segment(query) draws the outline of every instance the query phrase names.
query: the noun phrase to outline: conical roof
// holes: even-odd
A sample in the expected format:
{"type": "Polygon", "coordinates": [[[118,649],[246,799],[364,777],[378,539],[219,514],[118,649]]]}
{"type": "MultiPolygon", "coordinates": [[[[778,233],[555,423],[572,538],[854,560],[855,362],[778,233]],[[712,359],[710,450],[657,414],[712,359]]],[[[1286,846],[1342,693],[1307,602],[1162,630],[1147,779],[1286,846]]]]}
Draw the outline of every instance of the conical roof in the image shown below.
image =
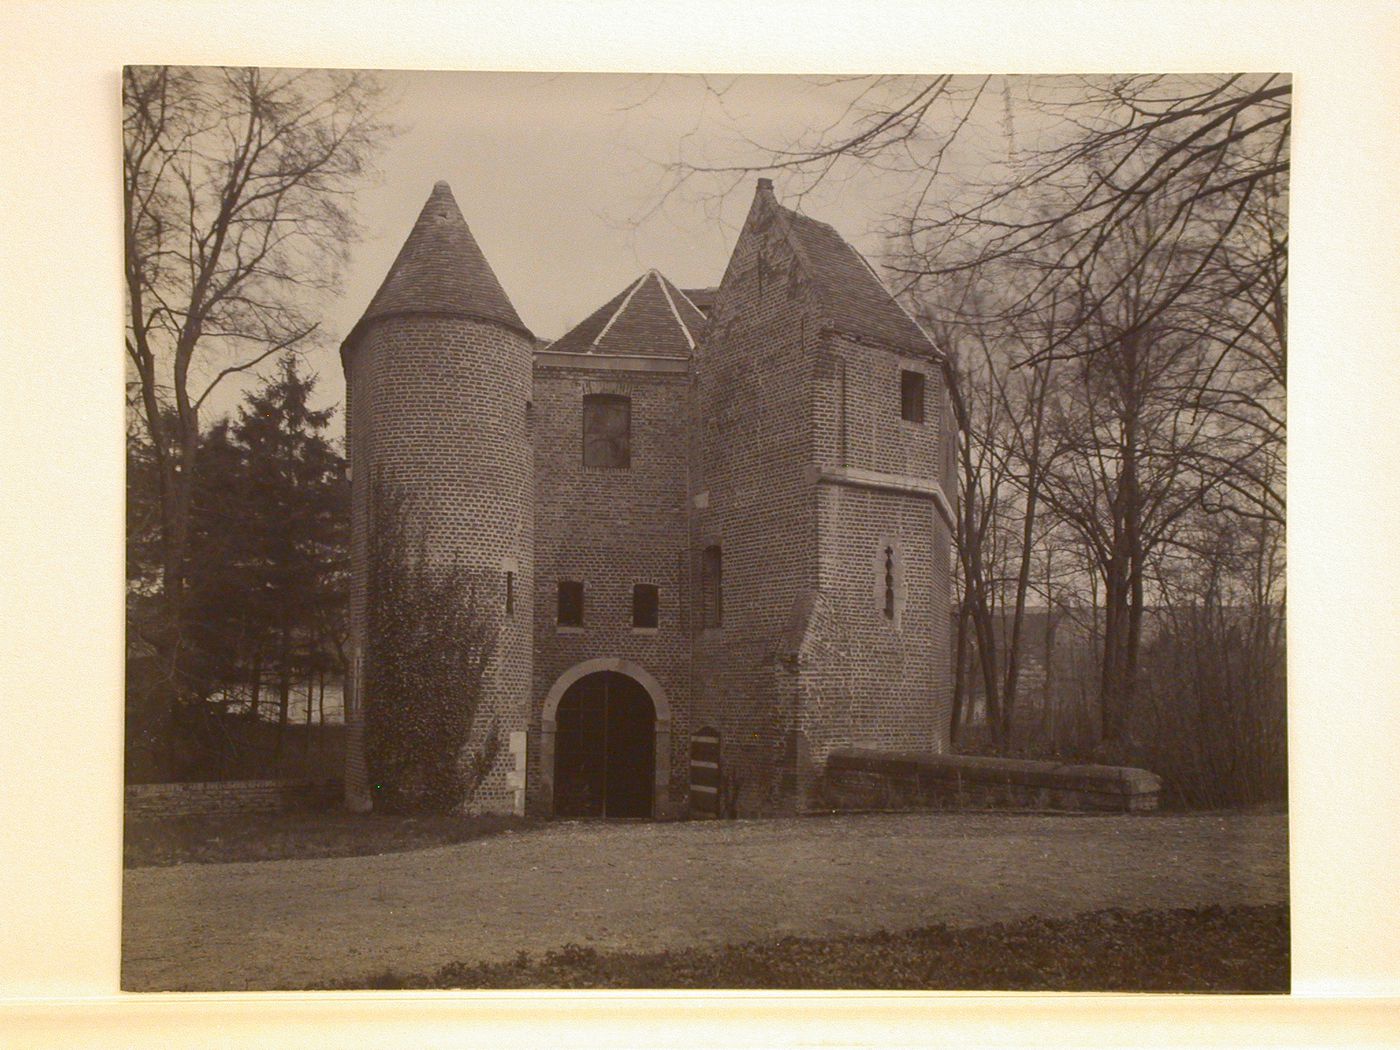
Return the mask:
{"type": "Polygon", "coordinates": [[[679,289],[656,270],[649,270],[547,348],[551,351],[611,355],[638,355],[688,358],[705,324],[704,316],[679,289]]]}
{"type": "Polygon", "coordinates": [[[530,336],[473,236],[446,182],[437,181],[413,228],[364,315],[345,341],[351,343],[370,320],[406,313],[444,314],[494,322],[530,336]]]}

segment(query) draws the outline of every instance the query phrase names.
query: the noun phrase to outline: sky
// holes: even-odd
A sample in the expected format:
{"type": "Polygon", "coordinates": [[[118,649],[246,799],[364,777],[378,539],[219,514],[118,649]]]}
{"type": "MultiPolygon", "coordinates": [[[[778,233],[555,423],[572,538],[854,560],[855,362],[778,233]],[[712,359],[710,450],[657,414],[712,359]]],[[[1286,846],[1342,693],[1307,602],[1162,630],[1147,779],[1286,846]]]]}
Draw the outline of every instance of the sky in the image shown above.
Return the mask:
{"type": "MultiPolygon", "coordinates": [[[[305,355],[323,404],[340,404],[344,382],[335,348],[367,307],[437,180],[447,180],[474,235],[526,325],[539,337],[557,338],[649,268],[657,268],[682,288],[717,285],[753,195],[757,172],[707,177],[674,189],[670,166],[679,158],[718,164],[761,163],[767,154],[754,145],[786,147],[843,118],[852,90],[793,76],[699,77],[628,75],[419,72],[380,72],[389,99],[388,118],[401,130],[380,153],[377,178],[356,194],[363,239],[353,247],[341,293],[323,304],[326,343],[305,355]]],[[[854,169],[850,177],[829,179],[799,201],[801,177],[772,171],[779,199],[832,224],[873,261],[881,255],[880,223],[900,196],[901,183],[872,171],[854,169]]],[[[207,421],[234,409],[250,381],[223,389],[204,412],[207,421]]],[[[330,430],[339,437],[343,423],[337,416],[330,430]]]]}

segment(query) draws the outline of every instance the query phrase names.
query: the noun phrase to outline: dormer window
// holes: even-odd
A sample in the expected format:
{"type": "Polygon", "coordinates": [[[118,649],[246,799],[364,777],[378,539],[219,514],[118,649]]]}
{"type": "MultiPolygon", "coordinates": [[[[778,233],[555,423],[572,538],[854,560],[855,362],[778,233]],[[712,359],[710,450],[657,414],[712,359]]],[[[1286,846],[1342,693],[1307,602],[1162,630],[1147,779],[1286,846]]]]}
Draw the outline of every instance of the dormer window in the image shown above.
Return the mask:
{"type": "Polygon", "coordinates": [[[630,397],[611,394],[590,394],[583,397],[583,463],[585,467],[626,468],[630,467],[630,397]]]}

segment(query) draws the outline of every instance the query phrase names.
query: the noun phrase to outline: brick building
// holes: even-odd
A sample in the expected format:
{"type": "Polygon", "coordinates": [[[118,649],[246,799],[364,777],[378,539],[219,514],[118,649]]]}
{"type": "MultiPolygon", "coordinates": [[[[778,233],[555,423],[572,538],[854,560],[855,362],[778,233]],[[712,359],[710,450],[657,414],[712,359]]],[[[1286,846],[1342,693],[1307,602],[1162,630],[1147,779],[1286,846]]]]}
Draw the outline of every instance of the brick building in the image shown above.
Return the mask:
{"type": "Polygon", "coordinates": [[[535,341],[509,302],[444,182],[437,184],[390,272],[343,347],[352,484],[352,684],[347,700],[349,797],[365,804],[359,675],[366,625],[366,569],[372,476],[406,488],[429,551],[472,566],[488,584],[500,631],[477,728],[494,724],[511,742],[473,797],[473,808],[563,815],[678,816],[690,812],[786,813],[821,805],[823,763],[835,747],[941,752],[946,746],[950,687],[948,633],[952,439],[944,357],[834,229],[780,205],[763,178],[719,287],[685,292],[655,271],[644,273],[567,334],[547,345],[535,341]]]}

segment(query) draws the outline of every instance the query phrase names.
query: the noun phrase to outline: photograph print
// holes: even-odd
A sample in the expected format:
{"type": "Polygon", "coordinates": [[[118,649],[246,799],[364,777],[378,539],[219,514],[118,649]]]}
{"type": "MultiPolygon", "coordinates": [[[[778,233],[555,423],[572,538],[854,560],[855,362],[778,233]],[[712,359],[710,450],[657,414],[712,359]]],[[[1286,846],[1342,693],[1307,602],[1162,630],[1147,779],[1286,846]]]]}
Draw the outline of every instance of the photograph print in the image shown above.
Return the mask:
{"type": "Polygon", "coordinates": [[[122,73],[127,505],[122,989],[129,991],[556,988],[849,989],[1287,993],[1290,983],[1285,651],[1285,402],[1291,78],[1285,74],[805,76],[623,75],[129,66],[122,73]]]}

